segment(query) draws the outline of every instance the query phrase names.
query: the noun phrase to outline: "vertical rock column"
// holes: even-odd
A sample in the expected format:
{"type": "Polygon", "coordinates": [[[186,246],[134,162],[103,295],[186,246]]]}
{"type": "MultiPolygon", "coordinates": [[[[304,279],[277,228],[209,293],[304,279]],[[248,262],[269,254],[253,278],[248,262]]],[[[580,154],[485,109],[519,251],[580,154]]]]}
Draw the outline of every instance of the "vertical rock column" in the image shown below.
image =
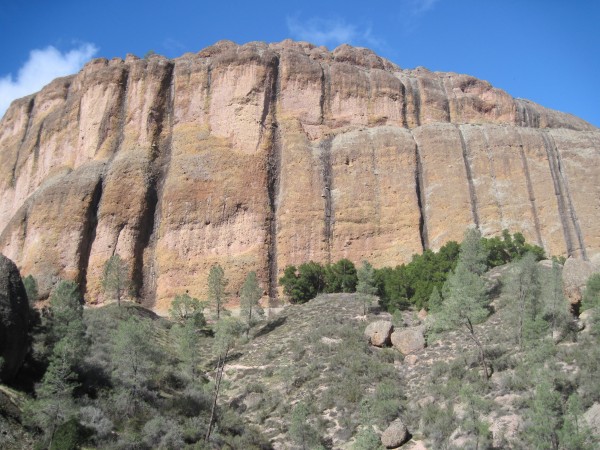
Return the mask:
{"type": "Polygon", "coordinates": [[[378,267],[393,261],[405,261],[413,254],[422,252],[420,232],[420,214],[415,176],[416,167],[415,144],[408,130],[394,127],[376,127],[365,131],[358,131],[340,134],[331,143],[331,177],[333,181],[331,199],[335,213],[335,232],[332,236],[331,257],[333,262],[345,257],[355,261],[366,259],[378,267]]]}
{"type": "Polygon", "coordinates": [[[127,82],[121,84],[122,93],[118,96],[124,103],[119,109],[122,114],[116,152],[111,158],[105,177],[98,213],[96,236],[91,248],[87,276],[87,301],[94,303],[103,299],[100,283],[104,264],[113,254],[119,254],[127,263],[130,275],[134,282],[134,291],[141,292],[145,281],[141,275],[141,265],[144,264],[139,247],[148,242],[154,226],[153,219],[157,202],[156,191],[162,172],[157,165],[164,160],[164,154],[170,152],[161,134],[170,132],[164,124],[168,119],[168,108],[172,63],[164,58],[156,57],[144,61],[130,56],[126,62],[128,73],[127,82]]]}
{"type": "Polygon", "coordinates": [[[194,296],[205,299],[207,294],[207,279],[211,266],[218,263],[225,269],[230,297],[234,301],[247,272],[256,271],[265,293],[269,290],[269,252],[271,235],[272,211],[276,198],[269,197],[269,157],[274,151],[276,123],[274,113],[276,95],[273,91],[277,84],[278,60],[273,52],[261,51],[249,45],[241,48],[234,47],[214,49],[210,57],[194,56],[177,60],[175,67],[174,96],[175,111],[170,169],[164,185],[160,223],[155,253],[157,274],[155,310],[165,313],[174,297],[187,291],[194,296]]]}
{"type": "Polygon", "coordinates": [[[449,124],[432,124],[419,127],[411,131],[419,148],[422,167],[422,174],[425,196],[423,200],[426,219],[429,245],[432,250],[437,250],[449,240],[461,241],[463,237],[466,226],[474,225],[471,205],[471,201],[463,157],[463,152],[459,133],[455,125],[449,124]]]}

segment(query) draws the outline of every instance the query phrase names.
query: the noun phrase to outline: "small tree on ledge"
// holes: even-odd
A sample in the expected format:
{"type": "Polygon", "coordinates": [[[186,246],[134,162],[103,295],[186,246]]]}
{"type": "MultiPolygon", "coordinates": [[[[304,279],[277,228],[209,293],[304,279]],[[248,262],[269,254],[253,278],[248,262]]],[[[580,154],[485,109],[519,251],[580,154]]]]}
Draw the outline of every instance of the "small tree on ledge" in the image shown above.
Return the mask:
{"type": "Polygon", "coordinates": [[[113,298],[117,303],[120,308],[121,305],[121,299],[130,290],[130,281],[127,266],[125,262],[118,254],[114,254],[105,262],[101,283],[104,291],[108,296],[113,298]]]}

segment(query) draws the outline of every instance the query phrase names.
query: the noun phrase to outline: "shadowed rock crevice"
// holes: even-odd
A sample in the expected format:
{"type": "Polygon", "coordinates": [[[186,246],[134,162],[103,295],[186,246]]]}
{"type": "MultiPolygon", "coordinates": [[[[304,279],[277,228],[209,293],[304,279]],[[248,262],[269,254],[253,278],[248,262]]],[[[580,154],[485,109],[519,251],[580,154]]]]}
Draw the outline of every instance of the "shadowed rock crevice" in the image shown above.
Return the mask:
{"type": "Polygon", "coordinates": [[[401,113],[402,127],[407,128],[409,128],[408,124],[407,111],[407,91],[406,87],[400,78],[398,78],[399,83],[400,81],[401,90],[400,90],[402,97],[401,113]]]}
{"type": "Polygon", "coordinates": [[[500,200],[500,194],[498,189],[498,185],[497,181],[494,157],[491,150],[490,145],[489,138],[485,127],[482,127],[482,133],[483,135],[485,148],[489,164],[489,168],[494,194],[494,198],[499,215],[500,223],[501,227],[504,228],[504,217],[502,207],[500,200]]]}
{"type": "Polygon", "coordinates": [[[320,80],[321,84],[321,91],[319,100],[320,114],[320,123],[321,125],[325,124],[327,119],[330,115],[331,107],[331,78],[329,72],[329,66],[325,66],[320,63],[321,71],[321,76],[320,80]]]}
{"type": "Polygon", "coordinates": [[[114,154],[122,142],[125,118],[126,98],[127,100],[129,72],[126,67],[121,70],[120,76],[117,82],[120,87],[118,91],[118,97],[115,103],[115,107],[106,109],[103,115],[99,128],[98,144],[96,150],[98,152],[106,140],[106,139],[110,137],[112,131],[118,133],[118,139],[115,139],[115,147],[111,153],[114,154]]]}
{"type": "Polygon", "coordinates": [[[516,122],[517,126],[525,127],[538,128],[540,127],[540,116],[539,112],[535,111],[525,100],[519,99],[515,99],[516,117],[516,122]]]}
{"type": "Polygon", "coordinates": [[[380,179],[377,175],[379,174],[378,160],[377,158],[376,149],[372,139],[369,139],[369,143],[368,147],[370,152],[371,172],[374,176],[373,202],[374,204],[374,226],[377,234],[381,233],[381,223],[382,201],[382,195],[381,188],[380,179]]]}
{"type": "Polygon", "coordinates": [[[416,126],[421,126],[421,96],[417,79],[416,78],[409,78],[411,85],[414,102],[414,109],[416,126]]]}
{"type": "Polygon", "coordinates": [[[19,147],[22,147],[31,128],[32,120],[32,115],[35,104],[35,95],[32,95],[27,104],[26,115],[27,115],[27,119],[23,134],[22,135],[20,142],[19,147]]]}
{"type": "Polygon", "coordinates": [[[277,254],[278,209],[280,184],[281,164],[281,139],[279,125],[277,118],[277,101],[279,97],[280,87],[279,67],[280,63],[279,57],[277,57],[267,79],[267,84],[265,94],[265,102],[268,106],[268,111],[271,117],[271,122],[270,139],[271,143],[267,157],[267,185],[269,209],[268,214],[268,246],[267,253],[268,275],[268,284],[269,306],[276,302],[277,298],[278,275],[277,254]]]}
{"type": "Polygon", "coordinates": [[[555,150],[546,131],[541,133],[549,165],[550,172],[553,183],[556,198],[557,202],[558,212],[562,227],[568,256],[574,256],[574,251],[573,240],[567,213],[567,209],[561,181],[560,172],[558,168],[558,162],[555,150]]]}
{"type": "Polygon", "coordinates": [[[333,179],[331,155],[332,137],[327,137],[321,141],[320,146],[321,172],[323,189],[322,196],[324,200],[324,228],[323,235],[325,243],[325,247],[327,263],[331,263],[331,250],[333,234],[334,220],[333,200],[331,191],[333,187],[333,179]]]}
{"type": "Polygon", "coordinates": [[[438,78],[438,82],[441,88],[441,89],[444,94],[445,102],[444,108],[447,113],[448,121],[454,124],[454,119],[457,119],[453,115],[452,101],[457,99],[453,94],[452,98],[449,96],[444,78],[438,78]]]}
{"type": "Polygon", "coordinates": [[[529,166],[526,154],[525,153],[521,135],[517,129],[517,133],[521,142],[519,149],[522,165],[526,180],[529,201],[530,201],[532,217],[533,217],[536,234],[537,243],[540,247],[544,248],[541,230],[541,226],[540,221],[538,214],[533,184],[531,179],[529,166]]]}
{"type": "Polygon", "coordinates": [[[43,132],[44,121],[42,121],[39,126],[38,131],[37,129],[36,139],[33,147],[34,163],[34,167],[37,166],[37,163],[39,159],[39,155],[41,142],[42,131],[43,132]]]}
{"type": "Polygon", "coordinates": [[[22,148],[25,142],[31,127],[32,119],[32,112],[34,107],[35,101],[35,96],[32,96],[27,103],[27,107],[25,112],[27,116],[27,120],[18,146],[15,155],[14,162],[12,166],[11,174],[10,187],[15,187],[16,179],[16,171],[21,153],[22,148]]]}
{"type": "Polygon", "coordinates": [[[580,225],[571,195],[567,177],[562,160],[561,154],[557,147],[553,137],[549,132],[544,132],[556,157],[556,161],[557,165],[560,184],[562,185],[562,191],[565,196],[566,205],[568,209],[569,216],[577,242],[580,255],[584,260],[588,260],[585,245],[580,225]]]}
{"type": "Polygon", "coordinates": [[[151,139],[151,177],[145,199],[146,204],[140,220],[140,229],[134,248],[133,282],[137,297],[141,297],[144,306],[151,307],[155,304],[158,273],[156,265],[155,250],[158,237],[162,212],[162,198],[165,181],[167,177],[171,159],[172,141],[174,89],[173,64],[168,62],[162,78],[156,102],[148,119],[148,127],[152,130],[151,139]]]}
{"type": "Polygon", "coordinates": [[[118,107],[117,131],[118,135],[114,142],[114,146],[110,156],[114,156],[121,147],[124,138],[127,109],[127,101],[129,86],[130,73],[128,68],[123,69],[123,75],[121,87],[119,91],[119,97],[117,101],[118,107]]]}
{"type": "Polygon", "coordinates": [[[419,145],[412,133],[411,135],[415,144],[415,187],[418,207],[419,209],[419,232],[421,244],[423,251],[429,248],[429,243],[426,219],[426,196],[423,178],[423,170],[419,145]]]}
{"type": "Polygon", "coordinates": [[[324,124],[324,109],[326,94],[326,82],[325,71],[322,64],[320,64],[321,74],[321,91],[319,100],[320,116],[320,124],[324,124]]]}
{"type": "Polygon", "coordinates": [[[473,221],[478,230],[480,228],[480,222],[478,214],[478,208],[477,197],[474,183],[472,173],[470,160],[469,149],[467,144],[462,130],[460,126],[456,126],[459,133],[461,143],[463,160],[464,163],[468,186],[470,199],[471,209],[473,221]]]}
{"type": "Polygon", "coordinates": [[[84,217],[82,229],[82,234],[77,251],[78,259],[78,275],[76,280],[80,287],[81,293],[85,295],[87,288],[87,271],[92,247],[96,237],[96,231],[98,223],[98,215],[99,207],[102,195],[103,185],[103,180],[100,176],[91,194],[91,199],[84,217]]]}

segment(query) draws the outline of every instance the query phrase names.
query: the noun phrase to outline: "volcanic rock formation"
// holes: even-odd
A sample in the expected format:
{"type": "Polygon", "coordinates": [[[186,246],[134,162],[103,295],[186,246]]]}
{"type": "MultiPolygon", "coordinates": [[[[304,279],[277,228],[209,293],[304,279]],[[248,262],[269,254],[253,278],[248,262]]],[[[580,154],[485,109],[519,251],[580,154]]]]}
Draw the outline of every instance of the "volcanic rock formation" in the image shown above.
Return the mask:
{"type": "Polygon", "coordinates": [[[37,279],[42,295],[61,277],[79,281],[89,302],[102,301],[100,279],[103,263],[117,251],[128,263],[138,298],[163,313],[176,293],[205,297],[207,272],[215,262],[224,266],[234,296],[248,271],[256,271],[268,296],[277,297],[277,280],[285,266],[312,260],[326,262],[345,257],[357,262],[366,258],[376,266],[399,264],[425,248],[437,249],[449,240],[461,240],[465,228],[474,224],[486,235],[498,234],[504,228],[523,234],[551,254],[591,258],[600,255],[600,131],[582,120],[511,96],[486,82],[466,75],[402,69],[370,51],[343,45],[333,51],[300,42],[234,44],[225,40],[201,51],[172,60],[159,56],[91,61],[76,75],[55,80],[38,93],[13,102],[0,124],[0,250],[37,279]]]}
{"type": "Polygon", "coordinates": [[[0,382],[10,381],[18,371],[22,364],[29,346],[27,335],[29,323],[29,306],[27,296],[19,271],[13,261],[0,254],[0,382]]]}

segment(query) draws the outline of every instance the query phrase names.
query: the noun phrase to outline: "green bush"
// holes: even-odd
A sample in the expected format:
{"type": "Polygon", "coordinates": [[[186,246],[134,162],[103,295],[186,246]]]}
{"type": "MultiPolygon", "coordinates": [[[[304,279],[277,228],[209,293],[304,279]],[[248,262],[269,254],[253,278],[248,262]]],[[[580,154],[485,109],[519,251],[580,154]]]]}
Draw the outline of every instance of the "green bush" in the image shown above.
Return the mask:
{"type": "MultiPolygon", "coordinates": [[[[428,249],[421,254],[413,255],[411,262],[394,267],[384,267],[375,271],[377,294],[384,309],[390,311],[406,309],[412,306],[419,308],[429,308],[429,299],[434,289],[440,291],[450,273],[455,269],[461,247],[457,242],[449,241],[437,252],[428,249]]],[[[527,244],[521,233],[510,234],[507,230],[503,230],[502,238],[480,238],[480,243],[487,255],[485,262],[487,268],[495,267],[521,258],[529,252],[533,254],[537,262],[545,257],[543,249],[535,245],[527,244]]]]}
{"type": "Polygon", "coordinates": [[[79,448],[84,442],[87,434],[85,429],[79,424],[75,418],[71,418],[59,426],[54,434],[50,448],[50,450],[74,450],[79,448]]]}

